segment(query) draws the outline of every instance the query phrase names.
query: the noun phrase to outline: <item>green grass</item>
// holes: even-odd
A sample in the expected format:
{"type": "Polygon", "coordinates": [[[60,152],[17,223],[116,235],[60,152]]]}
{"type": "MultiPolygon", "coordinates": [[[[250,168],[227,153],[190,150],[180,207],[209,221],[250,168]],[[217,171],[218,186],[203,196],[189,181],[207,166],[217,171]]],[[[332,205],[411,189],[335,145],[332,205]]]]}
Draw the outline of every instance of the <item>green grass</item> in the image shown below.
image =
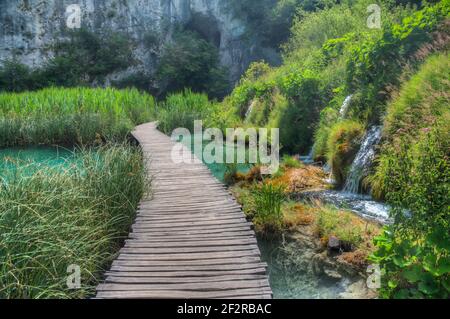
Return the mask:
{"type": "Polygon", "coordinates": [[[153,97],[140,93],[136,90],[97,89],[81,88],[64,89],[58,88],[49,88],[37,92],[13,93],[0,93],[0,147],[23,145],[46,144],[70,145],[77,144],[86,145],[101,141],[122,141],[135,125],[150,121],[154,117],[155,105],[153,97]]]}
{"type": "Polygon", "coordinates": [[[39,144],[66,146],[71,149],[77,145],[82,148],[64,164],[52,167],[49,163],[24,163],[19,160],[12,159],[8,168],[0,171],[0,298],[83,298],[91,296],[103,274],[121,246],[121,242],[128,232],[136,211],[137,204],[149,187],[141,150],[127,143],[130,132],[137,125],[154,119],[156,106],[153,97],[134,90],[99,89],[77,88],[69,89],[49,88],[37,92],[13,93],[0,93],[0,147],[34,147],[39,144]],[[66,284],[69,265],[79,265],[81,272],[81,289],[69,290],[66,284]]]}
{"type": "Polygon", "coordinates": [[[0,180],[0,298],[83,298],[91,295],[102,274],[114,257],[120,246],[120,241],[126,235],[136,211],[137,204],[148,187],[141,152],[136,148],[126,145],[114,145],[108,144],[97,149],[80,151],[76,163],[63,170],[46,166],[36,169],[32,175],[21,174],[20,169],[28,170],[27,166],[17,168],[13,175],[0,180]],[[82,289],[69,290],[66,284],[68,265],[80,265],[82,289]]]}

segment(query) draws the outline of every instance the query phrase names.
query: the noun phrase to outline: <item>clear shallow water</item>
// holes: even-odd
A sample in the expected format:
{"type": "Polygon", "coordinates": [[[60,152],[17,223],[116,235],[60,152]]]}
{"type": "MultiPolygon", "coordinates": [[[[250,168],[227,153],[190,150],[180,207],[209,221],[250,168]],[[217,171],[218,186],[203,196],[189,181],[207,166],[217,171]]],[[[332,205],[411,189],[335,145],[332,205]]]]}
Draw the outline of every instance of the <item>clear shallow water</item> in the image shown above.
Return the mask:
{"type": "Polygon", "coordinates": [[[342,209],[347,209],[364,218],[376,221],[385,224],[391,222],[389,215],[390,207],[383,203],[375,201],[368,195],[363,195],[337,191],[330,191],[322,191],[306,192],[301,195],[306,199],[317,199],[327,204],[330,204],[342,209]]]}
{"type": "Polygon", "coordinates": [[[17,147],[2,149],[0,149],[0,176],[14,171],[19,166],[28,166],[31,173],[34,167],[35,168],[42,165],[52,167],[65,166],[70,164],[74,157],[73,150],[60,147],[38,146],[33,147],[17,147]]]}
{"type": "Polygon", "coordinates": [[[274,241],[258,238],[258,243],[261,253],[262,260],[268,264],[268,271],[269,279],[273,294],[275,299],[332,299],[341,298],[341,294],[345,292],[348,285],[354,282],[351,278],[332,279],[322,275],[316,275],[313,270],[312,248],[293,241],[289,242],[274,241]]]}
{"type": "MultiPolygon", "coordinates": [[[[219,181],[224,182],[224,176],[228,167],[225,163],[209,163],[205,162],[202,157],[202,160],[212,173],[219,181]]],[[[231,145],[224,143],[223,146],[223,150],[224,162],[226,158],[226,154],[234,149],[236,155],[237,145],[231,145]]],[[[251,164],[242,163],[244,164],[237,164],[237,171],[241,173],[247,173],[251,168],[251,164]]],[[[194,137],[193,135],[191,141],[180,141],[187,146],[193,151],[194,149],[194,137]]],[[[202,147],[203,151],[207,145],[212,142],[209,140],[203,140],[202,147]]],[[[246,155],[248,159],[248,152],[247,150],[246,155]]],[[[197,155],[196,153],[197,157],[200,157],[197,155]]]]}

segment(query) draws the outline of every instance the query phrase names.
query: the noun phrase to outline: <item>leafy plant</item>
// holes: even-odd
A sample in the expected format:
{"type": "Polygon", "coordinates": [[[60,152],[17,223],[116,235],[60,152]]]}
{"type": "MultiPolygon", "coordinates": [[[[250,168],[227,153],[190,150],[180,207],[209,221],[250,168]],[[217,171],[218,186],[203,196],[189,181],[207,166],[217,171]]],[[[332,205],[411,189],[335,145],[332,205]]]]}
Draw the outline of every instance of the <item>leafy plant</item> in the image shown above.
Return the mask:
{"type": "Polygon", "coordinates": [[[268,235],[275,234],[282,229],[283,218],[281,210],[281,205],[285,198],[284,187],[280,185],[276,186],[269,183],[264,184],[257,186],[253,189],[255,208],[255,214],[254,221],[257,227],[261,228],[260,232],[268,235]]]}

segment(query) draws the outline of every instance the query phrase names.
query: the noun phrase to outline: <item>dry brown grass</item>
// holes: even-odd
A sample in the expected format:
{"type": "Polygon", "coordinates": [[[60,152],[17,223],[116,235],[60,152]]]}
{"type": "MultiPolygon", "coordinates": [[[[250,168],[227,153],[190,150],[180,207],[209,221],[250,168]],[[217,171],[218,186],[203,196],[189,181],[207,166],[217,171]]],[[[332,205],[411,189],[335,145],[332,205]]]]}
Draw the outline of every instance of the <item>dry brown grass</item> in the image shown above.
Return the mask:
{"type": "Polygon", "coordinates": [[[279,177],[274,178],[270,181],[275,185],[286,185],[286,193],[296,193],[310,189],[318,189],[327,187],[325,180],[326,176],[324,172],[321,168],[313,166],[306,166],[299,168],[293,168],[287,169],[283,175],[279,177]]]}
{"type": "Polygon", "coordinates": [[[314,212],[306,206],[302,204],[298,203],[287,203],[283,208],[283,221],[285,228],[292,229],[299,226],[311,225],[314,221],[314,212]]]}

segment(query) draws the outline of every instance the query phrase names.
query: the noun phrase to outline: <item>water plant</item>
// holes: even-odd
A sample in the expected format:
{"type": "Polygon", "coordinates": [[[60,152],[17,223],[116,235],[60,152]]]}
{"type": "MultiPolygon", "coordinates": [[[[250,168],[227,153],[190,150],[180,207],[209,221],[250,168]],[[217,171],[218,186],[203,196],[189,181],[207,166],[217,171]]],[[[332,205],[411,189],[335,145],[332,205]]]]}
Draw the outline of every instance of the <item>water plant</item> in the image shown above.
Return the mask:
{"type": "Polygon", "coordinates": [[[140,93],[136,90],[97,89],[79,88],[66,89],[56,88],[49,88],[35,92],[15,93],[0,93],[0,147],[19,145],[42,144],[55,144],[66,145],[81,144],[86,145],[93,144],[97,141],[123,141],[135,125],[150,121],[154,117],[155,107],[154,99],[149,95],[140,93]]]}
{"type": "Polygon", "coordinates": [[[0,298],[85,298],[93,293],[96,285],[114,257],[135,215],[137,203],[148,189],[148,182],[140,150],[125,144],[108,144],[99,148],[80,150],[76,155],[72,165],[63,168],[51,168],[45,165],[34,168],[33,173],[29,175],[29,167],[19,165],[13,173],[1,172],[0,184],[0,298]],[[70,290],[67,285],[68,270],[71,265],[79,266],[81,273],[81,289],[70,290]]]}
{"type": "Polygon", "coordinates": [[[273,185],[269,183],[264,183],[257,186],[253,189],[255,208],[255,215],[253,220],[260,233],[264,235],[273,235],[278,233],[282,227],[283,216],[281,210],[281,206],[285,198],[284,189],[282,185],[273,185]]]}

